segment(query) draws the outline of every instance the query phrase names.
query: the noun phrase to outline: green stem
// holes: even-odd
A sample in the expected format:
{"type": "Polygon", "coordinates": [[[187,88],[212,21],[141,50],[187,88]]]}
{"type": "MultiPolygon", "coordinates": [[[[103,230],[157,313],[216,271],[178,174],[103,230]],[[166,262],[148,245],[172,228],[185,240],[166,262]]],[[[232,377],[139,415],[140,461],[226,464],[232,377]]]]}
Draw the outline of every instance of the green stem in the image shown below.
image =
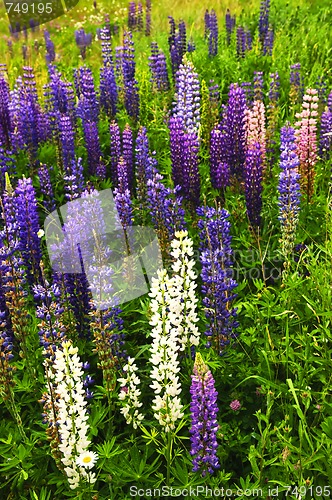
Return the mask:
{"type": "Polygon", "coordinates": [[[172,439],[171,432],[170,430],[167,434],[167,440],[166,455],[167,471],[166,484],[169,488],[170,484],[170,469],[171,465],[172,445],[172,439]]]}

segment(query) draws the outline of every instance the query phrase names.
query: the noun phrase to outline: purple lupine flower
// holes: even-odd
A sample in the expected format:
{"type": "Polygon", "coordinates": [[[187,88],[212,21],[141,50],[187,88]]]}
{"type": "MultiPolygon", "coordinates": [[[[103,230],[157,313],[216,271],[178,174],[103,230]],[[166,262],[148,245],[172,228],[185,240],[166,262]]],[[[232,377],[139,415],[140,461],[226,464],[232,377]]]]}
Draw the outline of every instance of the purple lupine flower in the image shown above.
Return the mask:
{"type": "Polygon", "coordinates": [[[274,73],[270,73],[270,82],[269,97],[270,101],[277,102],[280,96],[280,80],[278,72],[274,73]]]}
{"type": "Polygon", "coordinates": [[[245,91],[246,101],[248,107],[252,106],[254,98],[254,92],[252,82],[241,82],[241,88],[245,91]]]}
{"type": "Polygon", "coordinates": [[[54,129],[57,130],[59,116],[65,114],[69,116],[73,125],[75,121],[75,102],[73,84],[65,81],[61,78],[61,73],[57,71],[55,67],[49,64],[48,69],[50,80],[49,84],[46,85],[44,94],[46,98],[46,110],[54,129]]]}
{"type": "Polygon", "coordinates": [[[105,179],[106,175],[106,168],[103,161],[102,156],[100,145],[98,130],[96,122],[92,121],[84,121],[83,125],[85,144],[87,152],[89,169],[90,174],[95,175],[101,179],[105,179]]]}
{"type": "Polygon", "coordinates": [[[150,36],[151,32],[151,0],[146,0],[146,21],[145,34],[146,36],[150,36]]]}
{"type": "Polygon", "coordinates": [[[110,124],[110,158],[111,176],[114,186],[116,186],[118,182],[117,177],[117,166],[119,162],[121,154],[121,142],[120,129],[118,124],[113,120],[110,124]]]}
{"type": "Polygon", "coordinates": [[[41,134],[40,127],[40,108],[38,103],[38,99],[35,79],[32,68],[28,67],[24,67],[24,80],[19,92],[19,98],[18,121],[19,133],[22,139],[23,146],[28,152],[32,163],[35,163],[37,156],[37,152],[39,144],[39,138],[41,134]]]}
{"type": "Polygon", "coordinates": [[[40,191],[43,196],[43,206],[46,212],[50,213],[55,210],[56,207],[55,202],[53,189],[49,170],[45,164],[42,164],[38,169],[38,174],[40,186],[40,191]]]}
{"type": "Polygon", "coordinates": [[[12,125],[11,121],[9,104],[10,102],[10,95],[9,86],[7,82],[1,74],[0,76],[0,145],[4,146],[7,148],[11,148],[11,139],[12,125]]]}
{"type": "Polygon", "coordinates": [[[170,140],[172,167],[172,176],[174,185],[179,185],[181,189],[181,193],[195,206],[199,203],[200,189],[200,180],[198,166],[199,141],[195,132],[190,132],[186,133],[184,130],[183,120],[181,116],[175,116],[170,119],[169,125],[170,133],[170,140]]]}
{"type": "Polygon", "coordinates": [[[39,330],[38,332],[41,346],[43,347],[43,354],[45,357],[54,359],[55,351],[62,343],[66,335],[66,331],[64,325],[62,324],[61,317],[64,311],[64,307],[61,303],[61,290],[55,282],[51,285],[45,280],[43,285],[34,285],[33,288],[34,299],[37,305],[36,312],[36,316],[39,320],[39,330]]]}
{"type": "Polygon", "coordinates": [[[177,71],[182,63],[184,54],[185,54],[187,46],[186,27],[184,21],[180,21],[178,26],[178,30],[176,29],[176,25],[173,18],[169,16],[170,32],[168,40],[171,59],[171,62],[173,75],[175,75],[177,71]]]}
{"type": "Polygon", "coordinates": [[[5,187],[5,180],[6,172],[11,178],[16,172],[16,164],[15,160],[11,151],[6,151],[1,145],[1,140],[0,142],[0,194],[2,193],[5,187]]]}
{"type": "Polygon", "coordinates": [[[159,49],[156,42],[151,42],[151,55],[149,58],[149,66],[151,73],[151,77],[150,82],[160,91],[165,91],[169,90],[169,81],[165,54],[159,49]]]}
{"type": "Polygon", "coordinates": [[[244,29],[242,26],[238,26],[236,33],[236,44],[237,56],[240,57],[244,58],[246,49],[246,34],[244,29]]]}
{"type": "Polygon", "coordinates": [[[86,33],[84,29],[82,28],[80,29],[75,31],[75,38],[76,44],[80,50],[80,53],[83,59],[87,58],[86,57],[86,48],[91,45],[92,41],[92,33],[86,33]]]}
{"type": "Polygon", "coordinates": [[[210,14],[208,9],[206,9],[204,16],[204,39],[208,39],[210,31],[210,14]]]}
{"type": "Polygon", "coordinates": [[[264,97],[264,87],[263,72],[258,71],[254,71],[254,99],[256,100],[260,100],[262,101],[264,97]]]}
{"type": "Polygon", "coordinates": [[[226,39],[228,46],[230,43],[231,39],[231,35],[235,28],[236,21],[235,20],[235,16],[231,16],[230,11],[231,10],[227,9],[225,17],[226,35],[226,39]]]}
{"type": "Polygon", "coordinates": [[[301,63],[297,63],[290,66],[290,96],[292,104],[293,105],[296,103],[300,102],[304,92],[303,83],[302,77],[300,72],[301,70],[301,63]]]}
{"type": "Polygon", "coordinates": [[[268,32],[269,26],[270,3],[270,0],[261,0],[260,11],[259,23],[259,27],[258,28],[260,41],[262,45],[263,46],[265,38],[268,32]]]}
{"type": "Polygon", "coordinates": [[[213,84],[215,83],[213,79],[211,81],[210,79],[209,94],[209,99],[211,104],[213,108],[218,108],[220,100],[219,84],[213,84]]]}
{"type": "Polygon", "coordinates": [[[263,50],[263,54],[272,56],[273,47],[274,41],[274,32],[272,27],[270,26],[264,39],[263,50]]]}
{"type": "Polygon", "coordinates": [[[138,86],[138,81],[134,78],[126,83],[125,90],[125,107],[127,112],[130,117],[136,120],[139,118],[140,106],[138,86]]]}
{"type": "Polygon", "coordinates": [[[156,167],[156,160],[150,155],[148,139],[146,129],[145,127],[141,127],[137,135],[135,151],[136,152],[135,161],[136,184],[136,188],[137,198],[142,204],[146,204],[147,182],[148,180],[153,179],[154,168],[156,167]]]}
{"type": "Polygon", "coordinates": [[[136,7],[137,9],[136,2],[134,1],[130,1],[128,7],[128,22],[127,20],[128,27],[130,30],[135,31],[137,22],[136,7]]]}
{"type": "Polygon", "coordinates": [[[58,120],[59,135],[59,139],[61,151],[61,156],[62,164],[64,168],[66,175],[70,175],[73,162],[75,162],[75,134],[74,130],[70,116],[65,114],[61,114],[58,120]]]}
{"type": "Polygon", "coordinates": [[[125,32],[123,39],[123,47],[119,48],[116,54],[117,64],[117,73],[121,72],[121,74],[124,90],[125,107],[128,114],[134,119],[138,119],[139,113],[139,102],[138,83],[135,77],[135,55],[134,44],[131,32],[125,32]]]}
{"type": "Polygon", "coordinates": [[[195,51],[196,50],[196,46],[192,38],[190,38],[187,45],[187,49],[186,49],[188,53],[191,53],[195,51]]]}
{"type": "Polygon", "coordinates": [[[82,67],[75,71],[75,81],[76,91],[79,98],[79,103],[77,107],[77,113],[84,123],[85,119],[86,120],[98,122],[99,106],[95,89],[93,75],[91,69],[86,67],[82,67]]]}
{"type": "Polygon", "coordinates": [[[281,171],[279,177],[279,184],[278,188],[279,194],[279,219],[281,223],[282,231],[282,251],[286,256],[293,251],[295,234],[298,221],[299,208],[300,202],[300,186],[299,182],[300,176],[298,172],[299,163],[299,159],[296,153],[295,132],[291,126],[281,127],[281,146],[280,165],[281,171]]]}
{"type": "Polygon", "coordinates": [[[256,227],[260,225],[261,219],[262,197],[262,175],[263,173],[261,148],[259,143],[255,143],[249,146],[251,147],[246,151],[245,168],[245,193],[247,212],[249,222],[252,227],[256,227]]]}
{"type": "Polygon", "coordinates": [[[323,104],[326,105],[327,101],[327,85],[325,80],[323,76],[320,76],[317,80],[315,84],[315,88],[317,88],[318,92],[319,101],[323,104]]]}
{"type": "Polygon", "coordinates": [[[37,234],[40,228],[37,204],[36,195],[31,178],[19,179],[18,184],[15,190],[16,200],[16,216],[19,228],[19,248],[21,252],[24,264],[27,270],[27,277],[30,284],[32,284],[33,280],[38,281],[41,275],[41,270],[40,265],[42,254],[41,255],[40,239],[37,234]]]}
{"type": "Polygon", "coordinates": [[[202,280],[203,304],[205,308],[205,315],[208,321],[208,327],[204,334],[207,336],[207,347],[213,347],[219,355],[223,354],[226,346],[230,343],[231,339],[238,337],[235,331],[238,325],[236,318],[236,309],[232,307],[232,303],[236,296],[233,291],[237,285],[236,281],[232,278],[232,257],[233,253],[231,247],[230,224],[228,220],[230,215],[225,209],[209,207],[200,207],[196,210],[200,218],[198,222],[198,227],[200,230],[200,259],[202,266],[201,276],[202,280]]]}
{"type": "Polygon", "coordinates": [[[100,105],[110,117],[114,117],[116,115],[117,109],[118,91],[115,76],[113,62],[110,33],[106,28],[101,30],[102,49],[103,65],[100,70],[100,105]]]}
{"type": "Polygon", "coordinates": [[[133,139],[133,134],[129,124],[126,124],[125,128],[122,135],[122,155],[126,166],[127,172],[128,189],[131,191],[133,187],[134,173],[134,162],[133,139]]]}
{"type": "Polygon", "coordinates": [[[184,218],[184,211],[182,207],[182,198],[179,194],[179,186],[176,186],[174,189],[166,188],[162,181],[163,177],[158,172],[155,167],[152,178],[147,180],[147,204],[153,225],[157,233],[163,254],[168,254],[171,241],[174,239],[176,231],[184,230],[186,226],[184,218]]]}
{"type": "Polygon", "coordinates": [[[144,31],[143,30],[143,7],[141,2],[139,2],[137,6],[137,30],[140,32],[144,31]]]}
{"type": "Polygon", "coordinates": [[[230,174],[242,179],[244,175],[245,151],[245,127],[246,97],[243,88],[236,84],[231,84],[229,92],[229,97],[222,129],[227,137],[227,160],[230,170],[230,174]]]}
{"type": "MultiPolygon", "coordinates": [[[[322,114],[321,119],[320,137],[319,148],[319,154],[322,159],[327,160],[331,157],[332,149],[332,111],[327,106],[325,110],[322,114]]],[[[1,158],[1,151],[0,156],[1,158]]]]}
{"type": "Polygon", "coordinates": [[[78,161],[74,160],[71,165],[70,172],[69,174],[63,176],[65,184],[64,188],[65,190],[65,196],[68,201],[72,201],[80,196],[84,190],[84,178],[83,167],[81,157],[76,160],[78,161]]]}
{"type": "Polygon", "coordinates": [[[210,170],[211,180],[212,186],[216,189],[225,189],[229,184],[230,180],[230,176],[229,167],[227,163],[227,158],[226,154],[227,148],[227,137],[222,132],[218,125],[212,129],[211,133],[210,146],[210,170]]]}
{"type": "Polygon", "coordinates": [[[125,161],[123,157],[121,157],[118,166],[117,170],[118,186],[114,190],[114,200],[117,211],[119,215],[120,221],[123,229],[125,232],[127,228],[132,225],[133,219],[133,212],[132,203],[130,195],[129,185],[128,180],[128,169],[125,161]]]}
{"type": "Polygon", "coordinates": [[[332,91],[331,91],[328,96],[327,99],[327,104],[329,111],[331,111],[332,113],[332,91]]]}
{"type": "Polygon", "coordinates": [[[44,30],[44,35],[46,51],[46,55],[45,57],[48,64],[52,63],[55,59],[55,47],[50,37],[50,32],[49,34],[48,30],[44,30]]]}
{"type": "Polygon", "coordinates": [[[209,16],[209,56],[216,56],[218,53],[218,23],[216,14],[214,10],[212,9],[209,16]]]}
{"type": "Polygon", "coordinates": [[[186,133],[193,132],[198,135],[200,120],[200,95],[198,74],[197,74],[193,65],[190,61],[182,64],[176,74],[176,91],[173,115],[181,118],[183,122],[183,126],[186,133]]]}
{"type": "Polygon", "coordinates": [[[197,353],[191,378],[192,380],[190,389],[191,399],[190,409],[191,413],[191,425],[190,432],[191,448],[190,453],[192,457],[193,468],[193,472],[200,472],[203,477],[208,473],[213,474],[216,469],[220,468],[219,460],[217,456],[217,450],[218,446],[216,437],[218,429],[217,414],[218,411],[217,400],[218,393],[215,388],[213,376],[211,372],[205,364],[200,354],[201,353],[197,353]]]}

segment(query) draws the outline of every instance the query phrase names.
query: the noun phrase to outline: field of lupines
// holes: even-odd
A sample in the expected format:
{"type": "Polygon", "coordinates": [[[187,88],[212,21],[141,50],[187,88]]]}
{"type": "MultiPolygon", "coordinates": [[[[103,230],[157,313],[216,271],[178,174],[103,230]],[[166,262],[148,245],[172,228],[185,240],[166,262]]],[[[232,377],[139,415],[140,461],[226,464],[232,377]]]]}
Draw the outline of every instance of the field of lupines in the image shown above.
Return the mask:
{"type": "MultiPolygon", "coordinates": [[[[332,154],[332,44],[329,33],[332,8],[329,1],[239,0],[176,2],[97,2],[81,2],[69,13],[39,27],[11,31],[4,8],[0,5],[0,190],[1,194],[0,325],[0,485],[1,499],[30,500],[164,498],[329,498],[332,487],[331,314],[332,246],[331,158],[332,154]],[[162,259],[153,278],[146,276],[150,291],[141,294],[131,286],[132,300],[124,300],[110,269],[120,250],[131,253],[132,234],[153,228],[158,237],[162,259]],[[46,217],[65,205],[69,208],[59,232],[66,236],[50,250],[46,217]],[[107,198],[114,202],[116,232],[106,235],[107,198]],[[71,269],[70,244],[76,248],[81,273],[71,269]],[[87,227],[91,238],[83,242],[87,227]]],[[[129,254],[117,271],[117,284],[126,286],[134,272],[129,254]]]]}

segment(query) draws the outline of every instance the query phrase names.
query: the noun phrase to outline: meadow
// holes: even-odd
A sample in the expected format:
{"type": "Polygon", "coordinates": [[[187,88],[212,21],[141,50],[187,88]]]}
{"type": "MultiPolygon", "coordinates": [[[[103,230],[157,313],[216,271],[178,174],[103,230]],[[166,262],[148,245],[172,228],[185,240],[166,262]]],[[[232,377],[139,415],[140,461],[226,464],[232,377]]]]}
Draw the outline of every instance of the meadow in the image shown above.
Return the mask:
{"type": "Polygon", "coordinates": [[[40,26],[10,26],[4,6],[0,4],[0,498],[6,500],[128,500],[132,498],[231,498],[328,499],[332,488],[332,439],[331,362],[332,204],[331,181],[332,137],[331,2],[327,0],[251,0],[135,2],[81,0],[72,10],[40,26]]]}

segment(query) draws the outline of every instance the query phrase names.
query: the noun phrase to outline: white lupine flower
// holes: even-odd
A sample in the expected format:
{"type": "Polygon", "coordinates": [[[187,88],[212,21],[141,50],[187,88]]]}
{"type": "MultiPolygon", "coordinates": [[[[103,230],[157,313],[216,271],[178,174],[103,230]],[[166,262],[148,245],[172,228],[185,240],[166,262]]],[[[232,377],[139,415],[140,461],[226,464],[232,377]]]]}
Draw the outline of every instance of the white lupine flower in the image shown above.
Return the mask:
{"type": "Polygon", "coordinates": [[[163,268],[157,272],[158,278],[153,279],[150,293],[151,301],[150,306],[152,313],[150,324],[153,328],[151,333],[152,343],[150,350],[151,355],[150,360],[153,367],[150,374],[152,381],[151,387],[155,394],[152,406],[154,416],[167,433],[174,429],[176,420],[182,418],[183,414],[182,410],[183,406],[180,399],[181,387],[178,374],[180,370],[178,358],[178,352],[199,344],[199,334],[196,324],[198,320],[196,312],[197,299],[195,295],[196,281],[197,277],[193,269],[195,263],[193,259],[193,244],[186,231],[175,232],[175,238],[171,243],[171,254],[174,259],[172,266],[173,275],[171,279],[163,268]]]}
{"type": "Polygon", "coordinates": [[[134,429],[136,429],[140,424],[144,417],[138,410],[143,404],[138,400],[142,392],[136,387],[140,384],[140,380],[136,373],[138,369],[134,358],[128,357],[127,362],[123,369],[127,376],[126,378],[118,378],[118,382],[122,385],[119,395],[119,400],[125,402],[124,406],[120,410],[126,420],[127,424],[132,423],[134,429]]]}
{"type": "Polygon", "coordinates": [[[86,409],[87,402],[84,398],[85,393],[81,377],[83,376],[82,364],[77,353],[78,349],[72,345],[70,340],[62,343],[62,349],[57,349],[55,355],[55,359],[52,365],[46,359],[44,363],[47,377],[51,384],[54,392],[57,396],[57,419],[58,431],[61,441],[58,448],[62,455],[61,459],[71,489],[77,489],[81,480],[88,481],[92,483],[96,481],[96,476],[91,473],[87,473],[84,469],[87,465],[81,466],[79,462],[80,458],[90,456],[95,462],[97,455],[87,450],[90,443],[87,437],[88,429],[87,421],[88,417],[86,409]]]}

